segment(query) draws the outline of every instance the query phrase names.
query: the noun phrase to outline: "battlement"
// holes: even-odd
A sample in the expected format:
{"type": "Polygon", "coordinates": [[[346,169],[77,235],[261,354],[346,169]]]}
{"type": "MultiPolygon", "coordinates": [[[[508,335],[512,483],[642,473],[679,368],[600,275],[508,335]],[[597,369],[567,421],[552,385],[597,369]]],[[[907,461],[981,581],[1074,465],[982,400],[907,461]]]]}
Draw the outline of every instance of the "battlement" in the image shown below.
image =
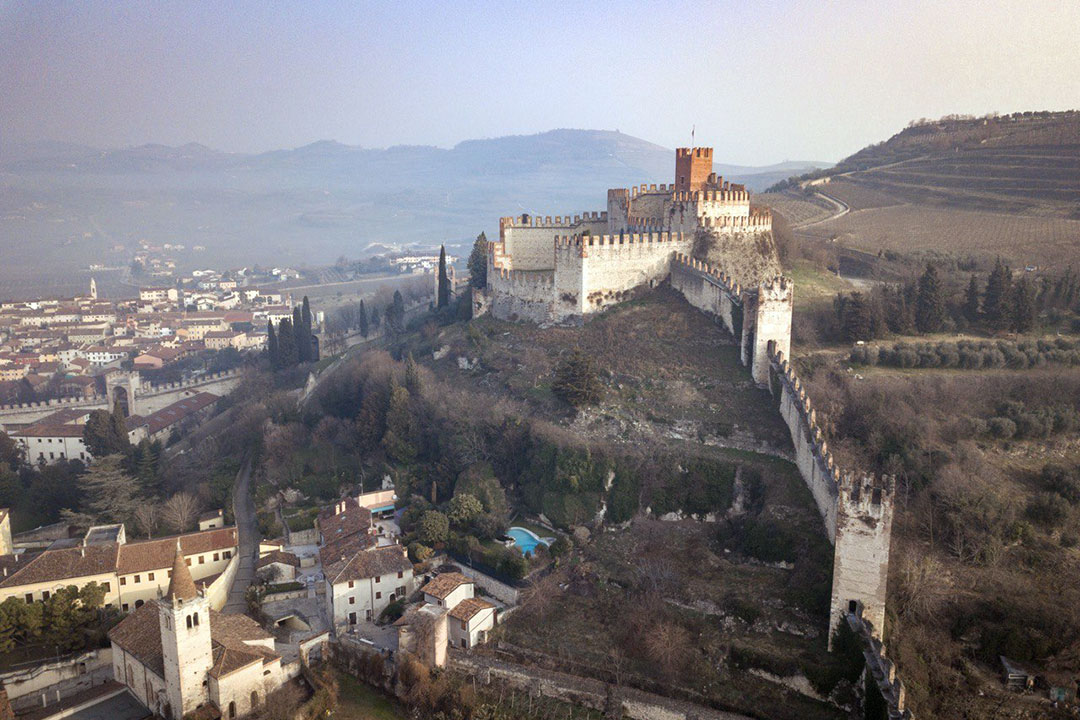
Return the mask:
{"type": "Polygon", "coordinates": [[[720,285],[722,290],[737,299],[741,299],[741,288],[739,283],[718,269],[705,262],[678,252],[673,259],[673,263],[698,272],[712,279],[715,283],[720,285]]]}
{"type": "Polygon", "coordinates": [[[714,203],[749,204],[749,194],[742,185],[730,185],[725,182],[725,187],[721,189],[698,190],[688,191],[674,191],[671,198],[675,202],[714,203]]]}
{"type": "Polygon", "coordinates": [[[572,216],[533,216],[526,214],[519,216],[500,218],[500,233],[506,228],[548,228],[569,228],[579,225],[583,222],[606,222],[608,218],[607,211],[586,212],[572,216]]]}
{"type": "Polygon", "coordinates": [[[654,232],[650,233],[627,233],[616,235],[593,235],[577,234],[566,236],[556,236],[555,241],[556,246],[593,247],[655,243],[684,242],[685,238],[681,232],[674,233],[664,232],[654,232]]]}
{"type": "Polygon", "coordinates": [[[690,148],[685,147],[676,149],[676,158],[691,158],[691,157],[712,159],[713,155],[713,148],[705,147],[698,147],[690,148]]]}
{"type": "Polygon", "coordinates": [[[631,198],[636,198],[643,195],[650,194],[660,194],[667,195],[675,191],[675,184],[643,184],[629,188],[629,194],[631,198]]]}
{"type": "Polygon", "coordinates": [[[517,286],[554,288],[554,271],[523,271],[504,269],[499,269],[491,278],[506,288],[517,286]]]}
{"type": "Polygon", "coordinates": [[[791,301],[793,294],[794,284],[792,280],[785,276],[773,276],[775,277],[765,279],[758,284],[758,293],[759,301],[784,302],[791,301]]]}

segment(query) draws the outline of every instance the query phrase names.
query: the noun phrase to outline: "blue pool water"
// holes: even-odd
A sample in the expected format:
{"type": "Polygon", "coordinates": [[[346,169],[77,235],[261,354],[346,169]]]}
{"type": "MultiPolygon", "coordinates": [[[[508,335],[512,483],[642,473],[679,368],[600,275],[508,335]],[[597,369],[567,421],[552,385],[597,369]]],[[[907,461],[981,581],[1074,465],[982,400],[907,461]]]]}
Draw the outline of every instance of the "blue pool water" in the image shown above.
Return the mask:
{"type": "Polygon", "coordinates": [[[513,539],[516,545],[523,554],[528,555],[532,553],[538,544],[550,545],[550,541],[540,538],[532,532],[524,528],[518,527],[510,527],[506,534],[513,539]]]}

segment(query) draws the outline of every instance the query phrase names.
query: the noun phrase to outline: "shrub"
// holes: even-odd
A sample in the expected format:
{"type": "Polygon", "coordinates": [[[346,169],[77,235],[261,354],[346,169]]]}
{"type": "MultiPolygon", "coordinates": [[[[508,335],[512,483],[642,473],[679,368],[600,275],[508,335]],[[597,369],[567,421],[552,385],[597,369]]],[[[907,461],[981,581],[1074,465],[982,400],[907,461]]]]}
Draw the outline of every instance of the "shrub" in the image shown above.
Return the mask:
{"type": "Polygon", "coordinates": [[[428,510],[421,517],[417,529],[418,537],[421,542],[431,545],[438,543],[443,542],[447,539],[449,531],[449,520],[446,515],[436,510],[428,510]]]}
{"type": "Polygon", "coordinates": [[[1011,438],[1016,434],[1017,426],[1013,421],[1003,417],[993,417],[988,423],[991,434],[995,437],[1001,439],[1007,439],[1011,438]]]}
{"type": "Polygon", "coordinates": [[[434,553],[433,549],[419,542],[414,541],[408,545],[408,552],[410,557],[414,563],[420,563],[425,561],[431,557],[434,553]]]}
{"type": "Polygon", "coordinates": [[[1064,498],[1073,505],[1080,503],[1080,468],[1069,469],[1059,465],[1046,465],[1041,472],[1040,479],[1044,489],[1050,492],[1056,493],[1064,498]]]}
{"type": "Polygon", "coordinates": [[[1065,499],[1055,493],[1041,493],[1029,499],[1025,511],[1027,516],[1034,522],[1048,529],[1054,529],[1063,523],[1068,515],[1065,499]]]}
{"type": "Polygon", "coordinates": [[[555,376],[552,386],[553,393],[575,407],[600,403],[604,391],[593,358],[579,350],[575,351],[559,362],[555,369],[555,376]]]}

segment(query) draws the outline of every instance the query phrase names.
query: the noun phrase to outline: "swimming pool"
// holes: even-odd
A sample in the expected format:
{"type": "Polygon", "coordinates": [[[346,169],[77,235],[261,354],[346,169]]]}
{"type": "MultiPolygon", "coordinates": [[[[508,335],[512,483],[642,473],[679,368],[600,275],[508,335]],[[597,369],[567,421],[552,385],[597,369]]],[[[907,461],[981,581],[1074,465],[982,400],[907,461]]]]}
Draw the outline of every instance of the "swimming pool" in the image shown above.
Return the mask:
{"type": "Polygon", "coordinates": [[[524,555],[532,554],[538,544],[550,545],[551,539],[540,539],[536,534],[529,530],[521,527],[510,527],[507,532],[507,535],[514,540],[515,544],[524,555]]]}

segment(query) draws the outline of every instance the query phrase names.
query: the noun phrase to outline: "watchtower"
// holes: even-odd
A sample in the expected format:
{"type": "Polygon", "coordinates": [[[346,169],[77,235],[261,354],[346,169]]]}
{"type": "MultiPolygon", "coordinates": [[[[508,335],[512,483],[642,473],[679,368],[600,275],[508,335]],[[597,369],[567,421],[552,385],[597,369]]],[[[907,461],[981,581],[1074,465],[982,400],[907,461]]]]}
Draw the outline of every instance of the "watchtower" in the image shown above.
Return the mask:
{"type": "Polygon", "coordinates": [[[713,149],[704,147],[696,147],[694,148],[677,148],[676,153],[675,192],[683,192],[700,191],[706,188],[709,178],[712,173],[713,149]]]}

